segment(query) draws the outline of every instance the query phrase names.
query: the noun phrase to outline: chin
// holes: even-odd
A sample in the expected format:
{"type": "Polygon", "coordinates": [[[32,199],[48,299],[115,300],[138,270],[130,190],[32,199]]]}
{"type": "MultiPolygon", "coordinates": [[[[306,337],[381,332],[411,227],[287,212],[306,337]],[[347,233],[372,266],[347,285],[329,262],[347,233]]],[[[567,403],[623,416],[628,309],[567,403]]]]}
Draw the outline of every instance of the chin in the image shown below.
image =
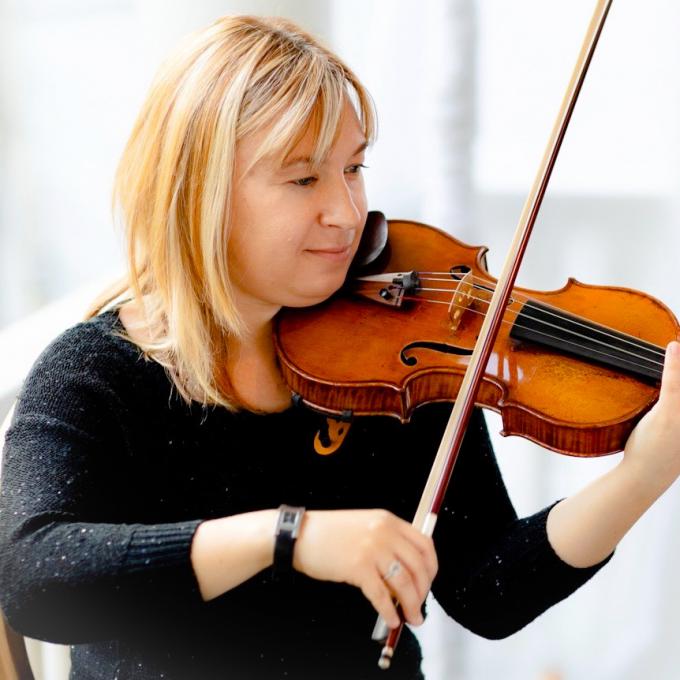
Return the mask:
{"type": "Polygon", "coordinates": [[[323,302],[329,298],[341,288],[344,282],[344,278],[340,283],[334,286],[325,287],[322,289],[312,291],[308,290],[292,296],[284,303],[284,306],[297,308],[314,306],[323,302]]]}

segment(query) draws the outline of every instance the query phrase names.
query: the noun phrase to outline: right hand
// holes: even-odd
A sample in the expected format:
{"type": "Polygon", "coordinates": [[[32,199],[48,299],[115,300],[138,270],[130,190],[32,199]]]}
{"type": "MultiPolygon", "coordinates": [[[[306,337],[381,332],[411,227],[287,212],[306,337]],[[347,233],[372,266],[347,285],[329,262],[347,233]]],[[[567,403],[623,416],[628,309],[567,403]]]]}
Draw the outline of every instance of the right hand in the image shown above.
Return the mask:
{"type": "Polygon", "coordinates": [[[334,511],[309,511],[305,514],[300,534],[296,542],[293,565],[296,570],[316,579],[348,583],[359,588],[390,627],[397,627],[400,621],[392,597],[399,601],[407,621],[415,626],[423,623],[421,608],[439,567],[432,539],[419,532],[413,525],[385,510],[339,510],[334,511]],[[402,568],[387,580],[383,577],[396,559],[402,568]]]}

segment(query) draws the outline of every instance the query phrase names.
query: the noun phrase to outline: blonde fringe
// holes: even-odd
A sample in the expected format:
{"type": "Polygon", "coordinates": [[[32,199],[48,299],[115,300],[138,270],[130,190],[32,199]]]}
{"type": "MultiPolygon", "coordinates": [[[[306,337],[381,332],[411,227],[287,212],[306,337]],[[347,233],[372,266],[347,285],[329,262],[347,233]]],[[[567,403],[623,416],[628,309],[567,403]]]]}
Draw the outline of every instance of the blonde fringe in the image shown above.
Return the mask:
{"type": "Polygon", "coordinates": [[[113,196],[114,221],[119,214],[127,237],[128,274],[103,291],[92,303],[85,318],[91,318],[124,297],[137,302],[144,316],[144,337],[134,340],[146,356],[163,365],[182,398],[233,410],[241,408],[225,373],[227,340],[242,340],[246,331],[234,303],[227,254],[234,159],[237,140],[270,125],[270,131],[252,162],[275,153],[284,159],[311,126],[316,136],[312,162],[320,164],[337,137],[344,102],[349,98],[355,106],[368,142],[375,138],[375,118],[371,97],[349,68],[300,28],[283,19],[244,16],[223,18],[188,37],[160,69],[136,121],[116,172],[113,196]]]}

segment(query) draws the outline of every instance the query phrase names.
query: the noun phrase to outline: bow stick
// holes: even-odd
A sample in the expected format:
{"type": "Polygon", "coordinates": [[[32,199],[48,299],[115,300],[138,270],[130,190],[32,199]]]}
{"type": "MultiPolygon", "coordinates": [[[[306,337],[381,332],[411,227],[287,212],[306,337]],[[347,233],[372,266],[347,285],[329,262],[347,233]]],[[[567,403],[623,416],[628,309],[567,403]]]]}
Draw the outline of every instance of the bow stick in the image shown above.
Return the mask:
{"type": "MultiPolygon", "coordinates": [[[[425,535],[432,536],[437,519],[475,402],[475,397],[500,327],[507,302],[509,298],[556,160],[584,80],[610,7],[612,0],[598,0],[582,46],[535,179],[523,208],[514,237],[499,278],[473,352],[413,521],[413,525],[425,535]]],[[[403,613],[398,605],[401,622],[398,627],[390,630],[382,617],[378,617],[372,636],[375,641],[385,641],[378,664],[381,669],[389,668],[404,622],[403,613]]]]}

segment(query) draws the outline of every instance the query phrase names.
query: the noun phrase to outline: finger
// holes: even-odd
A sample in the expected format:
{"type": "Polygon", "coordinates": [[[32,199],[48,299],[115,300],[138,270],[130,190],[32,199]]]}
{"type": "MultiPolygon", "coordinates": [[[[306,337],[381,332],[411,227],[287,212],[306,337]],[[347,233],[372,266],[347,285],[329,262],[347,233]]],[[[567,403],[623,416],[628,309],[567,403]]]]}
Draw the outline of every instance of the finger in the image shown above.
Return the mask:
{"type": "Polygon", "coordinates": [[[432,580],[427,562],[422,552],[415,546],[407,541],[403,540],[394,546],[397,559],[409,572],[414,583],[422,604],[431,588],[432,580]]]}
{"type": "Polygon", "coordinates": [[[401,534],[409,541],[416,546],[420,553],[424,556],[430,581],[434,580],[438,570],[438,561],[433,541],[431,537],[422,533],[410,523],[405,522],[400,527],[401,534]]]}
{"type": "Polygon", "coordinates": [[[680,401],[680,342],[674,341],[667,345],[660,394],[660,400],[665,400],[680,401]]]}
{"type": "Polygon", "coordinates": [[[423,621],[421,610],[421,605],[423,600],[418,593],[417,587],[410,570],[405,567],[398,560],[399,570],[392,570],[392,565],[386,565],[382,573],[384,583],[400,603],[406,620],[413,625],[420,625],[423,621]]]}
{"type": "Polygon", "coordinates": [[[376,611],[385,621],[390,628],[396,628],[400,623],[400,619],[392,595],[387,586],[379,574],[376,572],[369,577],[366,583],[361,585],[362,592],[372,605],[376,611]]]}

